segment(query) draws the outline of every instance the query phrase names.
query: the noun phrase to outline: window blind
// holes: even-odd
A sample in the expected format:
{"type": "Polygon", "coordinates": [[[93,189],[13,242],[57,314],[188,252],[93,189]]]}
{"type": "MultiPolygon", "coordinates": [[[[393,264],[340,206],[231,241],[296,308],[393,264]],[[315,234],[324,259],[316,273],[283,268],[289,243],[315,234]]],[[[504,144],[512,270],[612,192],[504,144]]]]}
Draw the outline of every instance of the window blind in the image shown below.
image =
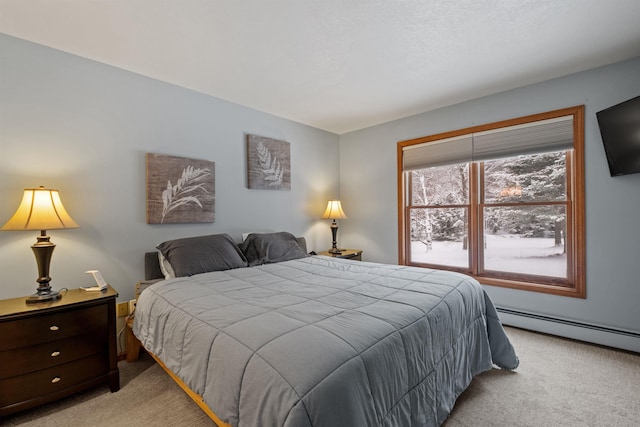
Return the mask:
{"type": "Polygon", "coordinates": [[[514,156],[572,149],[574,141],[573,130],[573,115],[566,116],[501,128],[403,147],[403,170],[407,171],[443,165],[494,159],[514,156]]]}
{"type": "Polygon", "coordinates": [[[468,162],[472,157],[473,153],[472,148],[473,147],[471,134],[450,138],[409,146],[403,147],[403,170],[407,171],[443,165],[468,162]]]}

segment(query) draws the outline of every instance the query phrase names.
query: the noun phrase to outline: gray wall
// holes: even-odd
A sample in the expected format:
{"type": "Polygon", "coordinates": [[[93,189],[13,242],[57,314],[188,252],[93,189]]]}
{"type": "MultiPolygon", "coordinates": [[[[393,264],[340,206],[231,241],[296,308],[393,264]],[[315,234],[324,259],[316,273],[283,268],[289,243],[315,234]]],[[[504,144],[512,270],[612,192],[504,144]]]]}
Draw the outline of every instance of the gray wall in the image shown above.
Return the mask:
{"type": "Polygon", "coordinates": [[[586,108],[585,126],[587,298],[578,299],[486,286],[487,290],[497,306],[580,322],[636,332],[640,332],[640,279],[638,273],[640,258],[640,174],[611,178],[609,173],[595,114],[599,110],[640,95],[640,58],[509,91],[343,135],[340,141],[341,178],[340,193],[349,219],[341,221],[341,236],[350,246],[364,248],[363,257],[371,261],[397,263],[397,202],[396,141],[404,140],[506,119],[583,104],[586,108]]]}
{"type": "MultiPolygon", "coordinates": [[[[307,237],[309,249],[323,250],[330,246],[331,238],[327,221],[319,219],[328,200],[339,196],[338,168],[339,136],[112,67],[0,34],[0,223],[4,224],[17,208],[24,188],[42,185],[59,190],[67,210],[81,227],[77,229],[48,231],[52,241],[57,244],[51,264],[52,286],[56,289],[91,285],[91,278],[83,272],[89,269],[100,269],[107,281],[120,292],[119,301],[133,298],[135,282],[143,277],[143,252],[152,250],[157,243],[171,238],[226,232],[239,241],[243,232],[285,230],[307,237]],[[145,152],[150,152],[215,161],[216,219],[214,224],[147,225],[145,213],[145,152]],[[246,189],[245,133],[261,135],[290,142],[292,169],[292,191],[263,191],[246,189]]],[[[0,298],[20,297],[35,292],[37,274],[36,263],[29,246],[35,243],[38,232],[0,232],[0,298]]]]}
{"type": "MultiPolygon", "coordinates": [[[[595,117],[597,111],[640,94],[640,58],[471,101],[347,134],[338,136],[128,72],[0,34],[0,223],[12,216],[24,188],[42,185],[59,189],[65,206],[82,228],[50,231],[51,240],[57,244],[51,267],[54,288],[77,287],[91,283],[84,270],[100,269],[108,281],[121,292],[119,300],[132,299],[135,282],[143,275],[142,253],[165,239],[226,231],[236,238],[248,231],[285,230],[307,237],[310,250],[325,250],[331,242],[327,222],[318,219],[328,199],[340,197],[349,219],[340,221],[339,246],[364,249],[364,260],[397,263],[397,222],[396,141],[585,103],[586,107],[587,300],[491,287],[485,287],[498,306],[640,333],[640,281],[636,272],[640,257],[640,229],[637,218],[640,207],[640,174],[610,178],[595,117]],[[216,223],[210,224],[176,225],[148,225],[145,221],[145,155],[146,151],[215,161],[216,165],[216,223]],[[246,183],[245,136],[247,132],[291,142],[292,188],[289,192],[247,190],[246,183]]],[[[0,267],[3,272],[0,298],[20,297],[35,291],[36,266],[30,247],[38,232],[0,232],[0,267]]]]}

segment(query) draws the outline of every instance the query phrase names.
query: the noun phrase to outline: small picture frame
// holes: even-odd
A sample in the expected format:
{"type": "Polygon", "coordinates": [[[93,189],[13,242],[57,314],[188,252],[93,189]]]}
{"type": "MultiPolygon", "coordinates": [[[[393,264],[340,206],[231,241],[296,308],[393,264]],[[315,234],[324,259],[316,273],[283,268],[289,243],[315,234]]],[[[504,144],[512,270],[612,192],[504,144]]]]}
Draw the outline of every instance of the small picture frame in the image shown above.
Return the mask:
{"type": "Polygon", "coordinates": [[[96,282],[96,286],[90,287],[82,287],[83,290],[88,291],[105,291],[108,285],[99,271],[100,270],[89,270],[85,272],[91,275],[96,282]]]}

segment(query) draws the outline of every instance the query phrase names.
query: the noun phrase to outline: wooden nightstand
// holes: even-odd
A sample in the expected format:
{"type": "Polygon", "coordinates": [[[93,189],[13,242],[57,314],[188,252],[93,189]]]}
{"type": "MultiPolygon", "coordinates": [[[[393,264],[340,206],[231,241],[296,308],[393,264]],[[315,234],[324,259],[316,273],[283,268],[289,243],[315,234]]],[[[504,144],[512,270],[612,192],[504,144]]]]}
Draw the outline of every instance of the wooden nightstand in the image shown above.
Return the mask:
{"type": "Polygon", "coordinates": [[[106,292],[91,292],[75,289],[64,292],[61,299],[55,302],[26,305],[24,297],[0,301],[0,417],[68,396],[82,390],[102,384],[108,384],[112,393],[120,389],[117,363],[116,320],[115,300],[119,293],[109,286],[106,292]]]}
{"type": "Polygon", "coordinates": [[[338,258],[350,259],[360,261],[362,260],[362,250],[358,249],[343,249],[340,254],[334,254],[327,251],[323,251],[318,253],[318,255],[332,256],[338,258]]]}

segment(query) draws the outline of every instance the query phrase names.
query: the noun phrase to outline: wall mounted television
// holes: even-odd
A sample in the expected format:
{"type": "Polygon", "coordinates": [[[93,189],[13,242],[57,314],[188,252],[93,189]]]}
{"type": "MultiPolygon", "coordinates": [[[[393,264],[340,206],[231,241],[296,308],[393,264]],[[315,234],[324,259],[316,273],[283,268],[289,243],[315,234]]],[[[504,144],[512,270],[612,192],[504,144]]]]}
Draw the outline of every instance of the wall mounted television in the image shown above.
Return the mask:
{"type": "Polygon", "coordinates": [[[640,96],[613,106],[596,113],[611,176],[618,176],[636,173],[640,173],[640,96]]]}

